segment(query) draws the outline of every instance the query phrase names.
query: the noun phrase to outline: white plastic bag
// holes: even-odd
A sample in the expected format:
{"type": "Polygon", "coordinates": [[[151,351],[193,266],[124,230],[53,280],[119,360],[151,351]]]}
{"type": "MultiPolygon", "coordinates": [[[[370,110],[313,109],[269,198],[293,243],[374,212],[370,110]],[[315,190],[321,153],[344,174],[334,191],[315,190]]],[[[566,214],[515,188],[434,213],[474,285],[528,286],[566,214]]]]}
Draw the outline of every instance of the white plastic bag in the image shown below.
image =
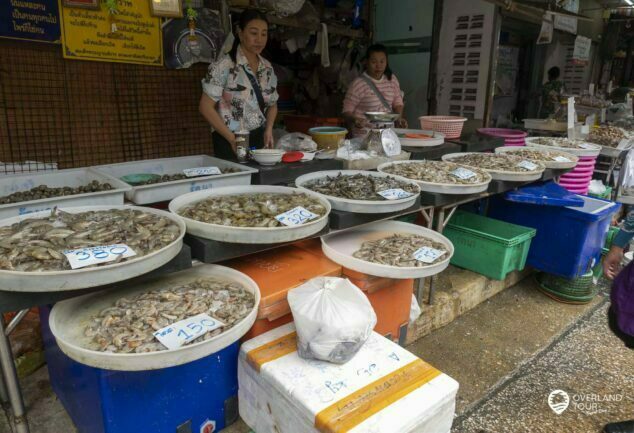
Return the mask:
{"type": "Polygon", "coordinates": [[[294,133],[289,133],[283,136],[278,140],[276,144],[276,148],[281,149],[285,151],[292,151],[313,152],[317,150],[317,144],[312,140],[311,136],[302,133],[296,132],[292,132],[294,133]]]}
{"type": "Polygon", "coordinates": [[[622,167],[623,172],[621,176],[621,194],[628,196],[634,196],[634,150],[629,150],[625,158],[625,161],[622,167]]]}
{"type": "Polygon", "coordinates": [[[415,322],[419,317],[422,313],[422,311],[418,303],[418,301],[415,295],[416,294],[412,294],[412,297],[410,309],[409,323],[411,324],[415,322]]]}
{"type": "Polygon", "coordinates": [[[298,338],[298,353],[300,357],[307,359],[316,359],[341,364],[346,362],[352,358],[366,341],[376,324],[376,315],[369,301],[360,289],[346,279],[331,277],[320,277],[311,280],[296,288],[289,291],[288,300],[294,319],[298,338]]]}

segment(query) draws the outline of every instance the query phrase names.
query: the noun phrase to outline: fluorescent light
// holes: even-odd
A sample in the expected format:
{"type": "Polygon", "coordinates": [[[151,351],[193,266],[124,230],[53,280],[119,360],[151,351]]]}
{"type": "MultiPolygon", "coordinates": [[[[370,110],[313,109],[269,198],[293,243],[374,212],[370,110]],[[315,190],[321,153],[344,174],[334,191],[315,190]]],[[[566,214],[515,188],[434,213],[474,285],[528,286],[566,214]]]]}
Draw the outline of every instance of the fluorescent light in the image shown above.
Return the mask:
{"type": "Polygon", "coordinates": [[[631,0],[624,0],[628,5],[633,6],[634,4],[634,2],[631,0]]]}

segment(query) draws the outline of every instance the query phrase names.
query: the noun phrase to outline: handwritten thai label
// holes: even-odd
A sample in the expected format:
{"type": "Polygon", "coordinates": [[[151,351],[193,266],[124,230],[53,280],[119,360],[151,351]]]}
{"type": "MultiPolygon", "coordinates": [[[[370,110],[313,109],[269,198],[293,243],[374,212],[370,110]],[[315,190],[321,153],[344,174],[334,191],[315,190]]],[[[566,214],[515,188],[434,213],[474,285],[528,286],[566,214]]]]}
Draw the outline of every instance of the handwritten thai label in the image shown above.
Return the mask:
{"type": "Polygon", "coordinates": [[[184,168],[183,173],[188,177],[205,176],[214,175],[218,175],[222,174],[221,170],[217,167],[214,166],[210,167],[201,167],[185,169],[184,168]]]}
{"type": "Polygon", "coordinates": [[[476,176],[476,173],[472,171],[465,168],[460,167],[455,170],[449,173],[452,175],[458,178],[463,180],[467,180],[472,178],[476,176]]]}
{"type": "Polygon", "coordinates": [[[280,214],[275,217],[279,222],[287,226],[294,226],[301,225],[310,220],[314,219],[319,216],[300,206],[295,208],[281,214],[280,214]]]}
{"type": "Polygon", "coordinates": [[[517,166],[521,168],[528,169],[526,170],[532,171],[536,170],[538,167],[538,165],[532,162],[527,160],[522,160],[517,166]]]}
{"type": "Polygon", "coordinates": [[[158,330],[153,334],[164,346],[171,350],[177,349],[203,335],[206,333],[225,326],[223,322],[215,319],[204,313],[202,313],[174,323],[158,330]]]}
{"type": "Polygon", "coordinates": [[[572,161],[568,158],[563,156],[556,156],[554,159],[554,161],[559,162],[570,162],[572,161]]]}
{"type": "Polygon", "coordinates": [[[430,264],[440,257],[445,254],[445,252],[429,247],[423,247],[419,249],[414,253],[414,258],[419,261],[430,264]]]}
{"type": "Polygon", "coordinates": [[[112,245],[89,247],[80,249],[68,250],[63,251],[72,269],[77,269],[92,265],[111,262],[122,258],[126,258],[136,256],[136,252],[126,245],[124,244],[114,244],[112,245]]]}
{"type": "Polygon", "coordinates": [[[412,196],[413,194],[407,192],[402,189],[398,188],[393,188],[395,189],[390,189],[377,192],[377,194],[381,195],[383,197],[388,200],[393,200],[404,199],[412,196]]]}

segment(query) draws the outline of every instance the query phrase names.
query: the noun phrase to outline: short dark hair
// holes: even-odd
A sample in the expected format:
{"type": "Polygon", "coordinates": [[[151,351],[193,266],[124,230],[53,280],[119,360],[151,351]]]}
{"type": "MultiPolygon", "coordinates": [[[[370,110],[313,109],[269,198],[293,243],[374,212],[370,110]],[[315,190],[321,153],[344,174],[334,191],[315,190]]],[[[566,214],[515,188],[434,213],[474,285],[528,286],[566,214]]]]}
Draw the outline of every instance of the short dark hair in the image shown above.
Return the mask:
{"type": "MultiPolygon", "coordinates": [[[[268,24],[269,24],[265,14],[258,10],[249,8],[244,10],[240,15],[238,21],[238,26],[240,30],[244,30],[251,21],[255,20],[259,20],[263,21],[268,24]]],[[[236,34],[234,42],[230,51],[229,50],[229,55],[233,62],[236,63],[237,51],[240,41],[236,34]]]]}
{"type": "Polygon", "coordinates": [[[556,66],[552,67],[548,70],[548,77],[551,81],[556,79],[559,78],[560,74],[560,68],[556,66]]]}
{"type": "Polygon", "coordinates": [[[370,57],[372,53],[384,53],[388,62],[386,66],[385,73],[386,77],[390,80],[392,79],[393,73],[389,65],[389,63],[387,47],[382,44],[373,44],[368,47],[364,59],[367,61],[370,57]]]}

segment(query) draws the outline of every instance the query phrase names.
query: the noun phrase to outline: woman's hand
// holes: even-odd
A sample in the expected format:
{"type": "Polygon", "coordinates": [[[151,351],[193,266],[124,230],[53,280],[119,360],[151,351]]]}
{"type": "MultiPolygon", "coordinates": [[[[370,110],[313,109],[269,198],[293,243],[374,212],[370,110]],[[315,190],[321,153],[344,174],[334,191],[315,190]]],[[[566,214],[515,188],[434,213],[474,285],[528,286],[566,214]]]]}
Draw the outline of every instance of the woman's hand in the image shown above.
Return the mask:
{"type": "Polygon", "coordinates": [[[604,273],[607,278],[611,280],[615,278],[618,275],[623,257],[623,249],[616,246],[612,246],[609,252],[605,258],[603,263],[603,267],[604,273]]]}
{"type": "Polygon", "coordinates": [[[273,132],[271,128],[266,128],[264,134],[263,140],[264,144],[264,148],[271,149],[273,148],[274,144],[273,132]]]}
{"type": "Polygon", "coordinates": [[[395,121],[395,126],[399,128],[406,128],[408,127],[408,123],[406,119],[402,118],[400,118],[395,121]]]}
{"type": "Polygon", "coordinates": [[[361,129],[365,128],[368,124],[368,122],[366,118],[362,117],[355,117],[354,120],[354,126],[357,128],[361,129]]]}
{"type": "Polygon", "coordinates": [[[237,143],[235,134],[231,132],[228,133],[230,134],[224,137],[227,140],[231,146],[234,153],[237,154],[237,143]]]}

